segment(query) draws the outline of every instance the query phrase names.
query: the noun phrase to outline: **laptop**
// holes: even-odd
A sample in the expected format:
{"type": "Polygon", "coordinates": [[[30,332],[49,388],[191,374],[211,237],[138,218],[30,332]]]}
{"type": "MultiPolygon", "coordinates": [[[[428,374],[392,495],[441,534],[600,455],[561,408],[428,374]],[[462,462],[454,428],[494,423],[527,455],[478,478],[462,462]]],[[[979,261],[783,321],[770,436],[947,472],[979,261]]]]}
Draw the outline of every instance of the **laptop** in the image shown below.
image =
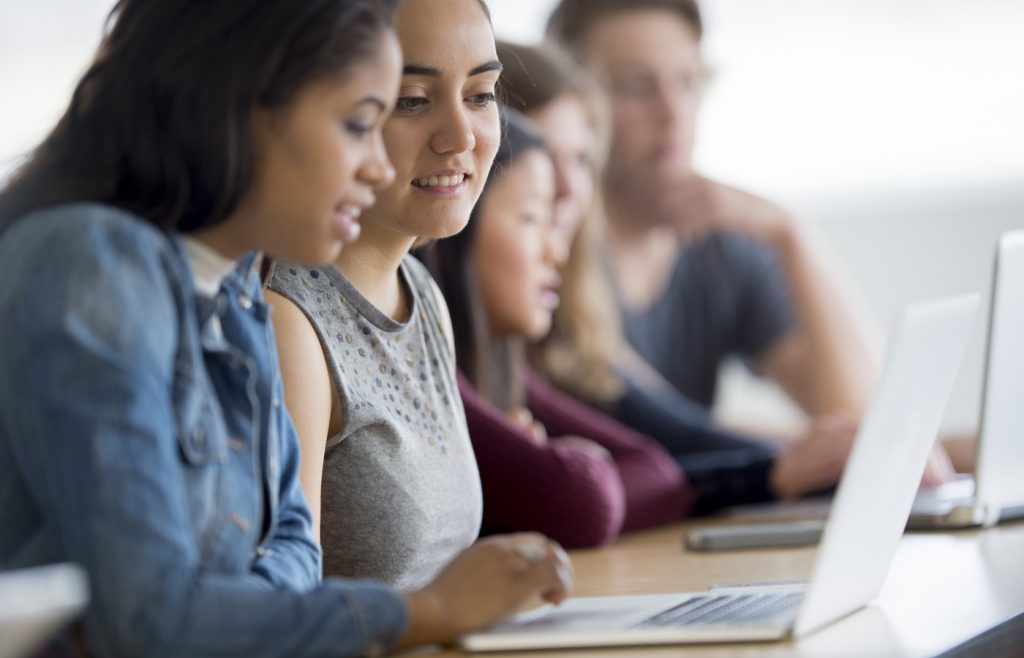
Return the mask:
{"type": "Polygon", "coordinates": [[[0,658],[19,658],[25,656],[43,644],[66,623],[82,611],[88,599],[88,586],[85,572],[78,566],[71,564],[57,564],[20,570],[0,572],[0,658]]]}
{"type": "Polygon", "coordinates": [[[892,335],[885,373],[857,436],[833,503],[810,581],[805,587],[714,589],[707,592],[607,597],[573,598],[558,606],[544,605],[496,626],[460,637],[460,646],[467,651],[496,651],[553,648],[777,640],[792,636],[802,637],[868,604],[880,591],[901,536],[973,326],[978,305],[977,294],[910,306],[903,311],[892,335]]]}
{"type": "Polygon", "coordinates": [[[908,527],[915,529],[946,529],[993,525],[1002,521],[1024,518],[1024,425],[1024,292],[1024,230],[1015,230],[1001,236],[996,250],[992,288],[980,427],[976,450],[976,477],[966,476],[930,490],[922,491],[912,509],[908,527]]]}

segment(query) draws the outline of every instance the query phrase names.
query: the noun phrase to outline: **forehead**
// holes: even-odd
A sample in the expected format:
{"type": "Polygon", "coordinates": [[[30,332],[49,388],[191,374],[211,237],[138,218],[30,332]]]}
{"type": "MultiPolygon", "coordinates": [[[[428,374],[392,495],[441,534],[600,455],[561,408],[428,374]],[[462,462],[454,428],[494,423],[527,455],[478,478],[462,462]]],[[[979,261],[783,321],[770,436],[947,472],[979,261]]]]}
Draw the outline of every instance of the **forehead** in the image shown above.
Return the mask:
{"type": "Polygon", "coordinates": [[[492,27],[479,0],[406,0],[399,11],[396,20],[396,29],[406,63],[439,68],[444,73],[465,74],[473,67],[497,58],[492,27]]]}
{"type": "Polygon", "coordinates": [[[530,113],[529,118],[544,134],[545,141],[550,145],[562,145],[569,143],[589,142],[594,138],[592,120],[583,99],[574,94],[565,93],[530,113]]]}
{"type": "Polygon", "coordinates": [[[622,69],[632,67],[648,69],[666,65],[695,64],[700,63],[700,44],[694,29],[677,13],[669,9],[647,8],[643,9],[618,11],[599,18],[586,30],[584,41],[585,53],[588,63],[606,71],[616,68],[622,69]]]}
{"type": "Polygon", "coordinates": [[[538,147],[527,150],[518,155],[505,169],[500,180],[506,190],[524,201],[550,197],[554,192],[554,173],[553,164],[550,157],[544,149],[538,147]]]}

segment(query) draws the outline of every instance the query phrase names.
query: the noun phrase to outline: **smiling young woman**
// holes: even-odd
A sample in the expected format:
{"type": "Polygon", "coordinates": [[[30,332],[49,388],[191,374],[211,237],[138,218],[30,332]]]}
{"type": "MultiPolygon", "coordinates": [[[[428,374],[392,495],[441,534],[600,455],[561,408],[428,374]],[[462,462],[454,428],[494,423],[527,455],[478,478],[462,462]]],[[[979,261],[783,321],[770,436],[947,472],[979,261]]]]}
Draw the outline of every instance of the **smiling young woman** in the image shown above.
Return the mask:
{"type": "Polygon", "coordinates": [[[479,535],[482,505],[480,483],[455,376],[455,359],[447,308],[425,268],[407,253],[418,240],[447,237],[463,229],[480,194],[498,147],[500,128],[494,92],[501,71],[487,8],[477,0],[422,0],[403,4],[395,23],[404,61],[397,103],[382,132],[395,173],[392,184],[378,192],[376,204],[361,215],[361,237],[327,267],[313,268],[279,262],[269,285],[282,361],[286,402],[295,420],[302,447],[302,482],[319,530],[327,574],[378,578],[404,590],[422,585],[479,535]]]}

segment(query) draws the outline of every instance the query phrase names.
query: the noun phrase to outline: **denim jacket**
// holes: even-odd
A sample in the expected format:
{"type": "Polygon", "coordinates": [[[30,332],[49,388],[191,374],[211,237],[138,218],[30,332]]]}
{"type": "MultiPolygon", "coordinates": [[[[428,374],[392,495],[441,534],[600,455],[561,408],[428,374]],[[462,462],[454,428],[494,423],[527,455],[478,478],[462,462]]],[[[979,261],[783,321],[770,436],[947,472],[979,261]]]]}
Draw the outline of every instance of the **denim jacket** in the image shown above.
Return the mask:
{"type": "Polygon", "coordinates": [[[93,653],[108,656],[342,656],[382,652],[405,626],[406,608],[397,593],[368,581],[321,581],[321,554],[310,533],[311,516],[298,483],[298,442],[284,405],[274,338],[251,257],[243,260],[213,299],[196,296],[187,259],[178,238],[120,210],[92,203],[48,208],[21,219],[0,238],[0,510],[0,568],[17,568],[61,561],[77,562],[88,570],[93,599],[84,619],[85,640],[93,653]]]}

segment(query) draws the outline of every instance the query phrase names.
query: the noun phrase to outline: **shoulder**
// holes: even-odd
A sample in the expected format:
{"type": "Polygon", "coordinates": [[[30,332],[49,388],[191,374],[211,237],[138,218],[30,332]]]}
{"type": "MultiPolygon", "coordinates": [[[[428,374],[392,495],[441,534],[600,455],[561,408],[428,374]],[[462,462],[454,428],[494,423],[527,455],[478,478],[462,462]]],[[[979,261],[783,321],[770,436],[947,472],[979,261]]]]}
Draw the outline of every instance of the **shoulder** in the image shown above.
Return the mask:
{"type": "Polygon", "coordinates": [[[171,234],[161,230],[140,217],[110,206],[83,203],[57,206],[36,211],[18,221],[0,238],[0,277],[8,284],[35,291],[66,288],[71,295],[86,295],[95,302],[118,297],[140,303],[142,308],[149,305],[155,287],[167,292],[174,286],[184,289],[189,277],[184,253],[171,234]]]}
{"type": "Polygon", "coordinates": [[[410,254],[404,257],[402,261],[402,267],[406,274],[409,282],[415,289],[425,294],[433,294],[432,289],[436,290],[437,288],[432,276],[424,264],[417,258],[410,254]]]}
{"type": "Polygon", "coordinates": [[[304,311],[293,300],[272,288],[268,288],[264,293],[265,300],[272,309],[272,319],[275,331],[278,337],[288,336],[290,338],[296,336],[306,338],[311,336],[315,341],[316,337],[314,327],[304,311]]]}
{"type": "Polygon", "coordinates": [[[169,235],[144,219],[119,208],[95,203],[75,203],[40,209],[20,219],[3,235],[0,245],[7,250],[22,250],[45,246],[50,258],[58,258],[83,251],[94,251],[98,248],[110,249],[121,253],[158,254],[176,250],[169,235]]]}
{"type": "Polygon", "coordinates": [[[173,237],[139,217],[115,208],[94,204],[71,204],[36,211],[17,222],[0,240],[0,306],[5,312],[16,308],[25,331],[38,332],[44,329],[86,331],[123,347],[143,342],[159,343],[173,334],[188,293],[189,277],[186,259],[173,237]]]}
{"type": "Polygon", "coordinates": [[[294,263],[279,261],[274,264],[272,275],[266,285],[268,291],[278,294],[278,300],[287,300],[291,304],[306,313],[315,312],[324,302],[329,303],[333,297],[326,298],[319,294],[328,291],[336,285],[333,280],[341,275],[332,266],[312,267],[294,263]]]}
{"type": "Polygon", "coordinates": [[[774,261],[776,257],[773,248],[751,237],[742,234],[721,232],[713,234],[693,246],[686,249],[687,256],[704,265],[715,264],[721,267],[736,268],[746,268],[753,264],[759,264],[768,261],[774,261]]]}
{"type": "Polygon", "coordinates": [[[431,311],[432,315],[436,318],[438,329],[444,337],[450,352],[455,354],[454,333],[450,313],[445,299],[441,290],[424,264],[412,255],[407,255],[403,261],[403,267],[407,273],[410,285],[414,287],[419,297],[431,311]]]}

